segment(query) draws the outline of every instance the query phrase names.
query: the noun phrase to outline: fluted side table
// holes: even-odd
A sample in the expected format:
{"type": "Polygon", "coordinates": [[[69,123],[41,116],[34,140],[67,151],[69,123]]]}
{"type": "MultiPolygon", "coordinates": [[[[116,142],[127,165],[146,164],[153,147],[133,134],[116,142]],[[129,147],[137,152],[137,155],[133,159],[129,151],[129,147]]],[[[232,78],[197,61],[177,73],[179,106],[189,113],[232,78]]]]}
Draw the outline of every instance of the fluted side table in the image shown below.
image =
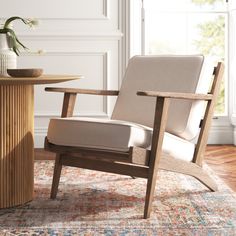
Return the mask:
{"type": "Polygon", "coordinates": [[[6,208],[21,205],[33,199],[34,175],[34,85],[39,84],[44,84],[64,82],[66,81],[80,79],[81,76],[44,75],[37,78],[22,78],[0,77],[0,208],[6,208]]]}

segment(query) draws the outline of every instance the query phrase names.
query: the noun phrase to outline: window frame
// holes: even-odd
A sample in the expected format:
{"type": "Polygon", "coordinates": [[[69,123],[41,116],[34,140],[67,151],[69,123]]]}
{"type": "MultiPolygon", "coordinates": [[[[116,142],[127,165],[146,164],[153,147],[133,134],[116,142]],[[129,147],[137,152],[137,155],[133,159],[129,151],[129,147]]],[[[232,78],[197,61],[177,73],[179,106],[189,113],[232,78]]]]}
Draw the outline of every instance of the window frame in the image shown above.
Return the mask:
{"type": "MultiPolygon", "coordinates": [[[[221,116],[218,115],[213,117],[212,125],[209,136],[208,143],[213,144],[230,144],[234,143],[236,146],[236,128],[233,127],[236,126],[236,99],[232,99],[236,96],[236,72],[234,76],[233,66],[236,61],[236,48],[233,44],[236,40],[236,31],[234,28],[236,24],[236,0],[228,0],[228,7],[225,13],[227,16],[227,28],[228,36],[226,37],[227,41],[226,51],[227,58],[226,62],[228,67],[228,77],[226,82],[227,90],[225,99],[228,104],[227,114],[221,116]]],[[[144,49],[145,41],[143,41],[143,34],[145,27],[144,23],[145,21],[145,12],[143,8],[142,10],[144,0],[129,0],[129,8],[127,12],[129,16],[129,22],[127,22],[129,25],[129,43],[128,52],[126,55],[130,58],[135,55],[144,55],[144,49]],[[133,27],[140,27],[141,30],[137,31],[135,35],[134,32],[133,27]],[[141,11],[138,13],[133,13],[138,9],[141,11]],[[133,43],[133,42],[135,42],[135,47],[133,43]]]]}

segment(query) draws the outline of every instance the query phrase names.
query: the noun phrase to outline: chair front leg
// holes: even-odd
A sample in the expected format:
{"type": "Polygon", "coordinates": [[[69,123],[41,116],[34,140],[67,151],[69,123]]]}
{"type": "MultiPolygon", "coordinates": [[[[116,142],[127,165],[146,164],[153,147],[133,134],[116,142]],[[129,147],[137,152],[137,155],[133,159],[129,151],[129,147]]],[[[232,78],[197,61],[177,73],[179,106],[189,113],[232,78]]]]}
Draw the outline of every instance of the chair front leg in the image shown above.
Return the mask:
{"type": "Polygon", "coordinates": [[[168,110],[170,102],[169,98],[159,98],[157,97],[155,113],[154,123],[151,152],[150,157],[149,169],[149,173],[146,192],[145,206],[144,213],[144,218],[146,219],[150,217],[152,201],[153,201],[154,194],[156,182],[157,177],[158,165],[160,161],[162,150],[162,146],[164,135],[166,125],[167,121],[168,110]]]}
{"type": "Polygon", "coordinates": [[[73,114],[76,98],[77,94],[75,93],[64,93],[64,96],[62,110],[61,117],[71,117],[73,114]]]}
{"type": "MultiPolygon", "coordinates": [[[[57,154],[56,156],[54,170],[52,185],[50,198],[53,199],[55,199],[57,194],[60,178],[62,166],[61,161],[61,154],[57,154]]],[[[64,93],[64,96],[62,110],[61,117],[70,117],[73,115],[74,105],[75,107],[76,95],[78,94],[74,93],[64,93]]]]}
{"type": "Polygon", "coordinates": [[[52,185],[51,189],[51,193],[50,197],[51,199],[55,199],[58,191],[58,187],[60,179],[61,171],[62,167],[61,160],[61,154],[57,154],[56,156],[54,170],[52,185]]]}

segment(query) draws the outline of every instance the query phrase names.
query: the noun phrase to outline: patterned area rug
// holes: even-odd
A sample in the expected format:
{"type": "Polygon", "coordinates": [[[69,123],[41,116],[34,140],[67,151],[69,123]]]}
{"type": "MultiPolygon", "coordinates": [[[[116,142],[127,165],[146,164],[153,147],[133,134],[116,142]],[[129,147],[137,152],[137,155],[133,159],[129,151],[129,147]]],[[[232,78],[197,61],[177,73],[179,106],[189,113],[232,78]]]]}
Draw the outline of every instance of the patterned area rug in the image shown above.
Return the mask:
{"type": "Polygon", "coordinates": [[[200,183],[191,177],[180,174],[163,171],[159,171],[158,176],[158,181],[156,189],[151,218],[147,220],[142,219],[144,206],[144,198],[146,187],[146,180],[138,178],[133,180],[131,177],[110,174],[69,167],[64,167],[63,170],[57,200],[50,200],[49,197],[52,177],[53,165],[53,161],[37,161],[35,165],[35,195],[34,200],[20,207],[0,210],[0,235],[52,235],[50,236],[62,235],[66,236],[73,235],[117,235],[127,236],[161,235],[165,236],[172,235],[194,235],[199,236],[204,235],[236,235],[236,198],[235,194],[223,184],[223,182],[215,177],[220,189],[218,192],[211,192],[200,183]]]}

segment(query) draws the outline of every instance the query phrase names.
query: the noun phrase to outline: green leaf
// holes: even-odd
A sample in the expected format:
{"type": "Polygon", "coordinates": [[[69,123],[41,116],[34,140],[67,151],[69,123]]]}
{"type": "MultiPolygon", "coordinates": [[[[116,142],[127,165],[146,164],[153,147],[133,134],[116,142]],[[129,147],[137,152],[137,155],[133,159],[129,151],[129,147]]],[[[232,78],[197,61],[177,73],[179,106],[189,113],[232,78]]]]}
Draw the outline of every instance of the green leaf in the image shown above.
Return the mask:
{"type": "Polygon", "coordinates": [[[16,16],[12,17],[9,17],[11,18],[7,19],[3,27],[4,29],[7,28],[8,28],[9,24],[13,21],[18,19],[22,21],[23,21],[23,23],[27,24],[27,21],[24,19],[20,17],[16,16]]]}

